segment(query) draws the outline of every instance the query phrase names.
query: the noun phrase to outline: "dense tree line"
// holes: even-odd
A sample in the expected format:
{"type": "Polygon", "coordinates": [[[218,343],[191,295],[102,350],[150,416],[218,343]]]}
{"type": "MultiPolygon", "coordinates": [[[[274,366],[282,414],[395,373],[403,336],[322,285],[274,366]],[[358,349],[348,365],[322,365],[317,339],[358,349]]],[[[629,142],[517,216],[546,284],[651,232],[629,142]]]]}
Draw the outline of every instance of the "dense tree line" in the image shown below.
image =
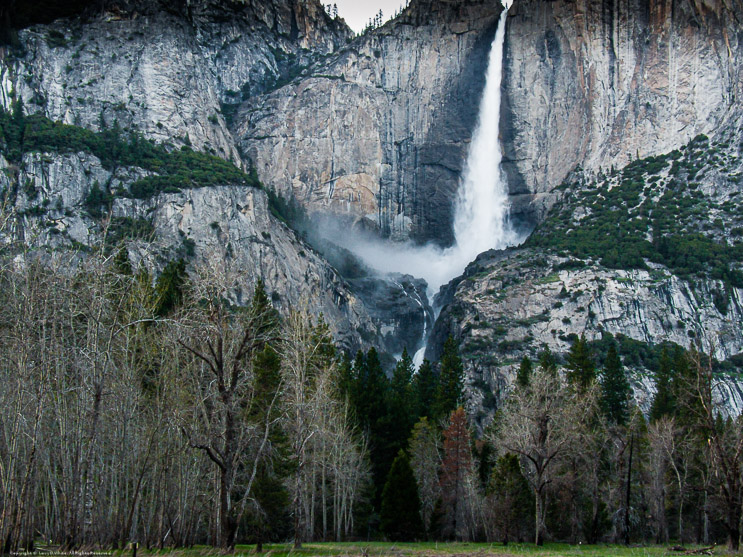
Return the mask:
{"type": "Polygon", "coordinates": [[[525,356],[507,401],[484,434],[472,430],[463,407],[464,372],[455,341],[448,339],[440,362],[426,362],[416,371],[406,351],[388,375],[374,348],[351,357],[337,350],[323,321],[302,310],[280,317],[259,282],[248,305],[236,304],[241,289],[236,273],[227,268],[194,269],[188,275],[182,262],[168,265],[157,279],[129,265],[123,251],[108,257],[92,255],[72,265],[64,256],[8,258],[0,270],[1,322],[0,533],[5,550],[33,547],[40,538],[70,548],[83,546],[120,547],[134,539],[154,548],[207,543],[230,550],[236,543],[370,538],[516,541],[722,541],[736,548],[740,538],[743,440],[740,418],[729,417],[715,405],[717,381],[708,358],[694,350],[663,348],[655,378],[657,390],[647,419],[633,404],[627,374],[613,340],[602,353],[583,337],[576,338],[563,362],[546,349],[534,363],[525,356]]]}
{"type": "Polygon", "coordinates": [[[0,324],[0,464],[0,536],[4,549],[33,548],[39,539],[73,549],[83,546],[120,547],[134,539],[152,548],[207,543],[230,550],[237,543],[288,540],[347,539],[378,532],[381,492],[395,456],[404,448],[418,415],[445,416],[456,405],[461,392],[461,363],[453,352],[442,364],[442,383],[430,362],[414,378],[412,362],[406,353],[388,379],[373,348],[352,360],[337,350],[323,321],[300,310],[282,317],[274,310],[260,282],[246,305],[236,303],[243,296],[237,272],[225,266],[187,270],[183,261],[169,263],[156,279],[143,269],[132,269],[124,249],[70,259],[68,254],[21,254],[3,259],[0,274],[3,315],[0,324]]]}

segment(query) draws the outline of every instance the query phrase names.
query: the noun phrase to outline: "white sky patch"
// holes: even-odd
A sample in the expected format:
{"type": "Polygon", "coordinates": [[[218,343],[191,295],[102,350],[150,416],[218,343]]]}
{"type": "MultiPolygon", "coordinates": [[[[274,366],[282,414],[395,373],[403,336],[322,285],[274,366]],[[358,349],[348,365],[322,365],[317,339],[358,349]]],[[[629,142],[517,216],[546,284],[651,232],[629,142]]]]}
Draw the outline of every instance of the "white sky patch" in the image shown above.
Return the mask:
{"type": "Polygon", "coordinates": [[[345,19],[346,23],[356,32],[361,32],[371,19],[382,9],[385,22],[392,18],[397,10],[401,8],[406,4],[406,0],[320,0],[324,6],[330,4],[337,4],[339,16],[345,19]]]}

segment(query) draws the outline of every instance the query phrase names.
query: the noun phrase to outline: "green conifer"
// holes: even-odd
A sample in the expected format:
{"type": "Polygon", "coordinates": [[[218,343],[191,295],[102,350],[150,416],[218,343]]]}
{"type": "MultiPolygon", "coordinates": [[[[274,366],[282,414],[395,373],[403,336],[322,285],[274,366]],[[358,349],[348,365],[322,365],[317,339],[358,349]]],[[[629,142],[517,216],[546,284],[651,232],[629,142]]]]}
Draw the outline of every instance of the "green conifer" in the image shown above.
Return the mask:
{"type": "Polygon", "coordinates": [[[430,417],[432,414],[432,409],[436,394],[437,388],[437,379],[430,361],[426,359],[424,359],[414,378],[414,389],[416,397],[417,409],[417,413],[419,417],[425,416],[430,417]]]}
{"type": "Polygon", "coordinates": [[[543,350],[539,354],[539,364],[540,368],[544,371],[552,374],[556,373],[557,369],[557,359],[548,346],[545,345],[543,350]]]}
{"type": "Polygon", "coordinates": [[[589,387],[596,377],[595,365],[591,356],[584,333],[581,337],[575,340],[568,354],[567,361],[567,376],[569,381],[580,391],[584,391],[589,387]]]}
{"type": "Polygon", "coordinates": [[[450,336],[445,343],[440,364],[441,369],[434,404],[433,414],[436,419],[446,417],[458,407],[462,399],[464,374],[462,361],[459,355],[456,341],[450,336]]]}
{"type": "Polygon", "coordinates": [[[655,380],[656,392],[652,404],[649,417],[651,421],[655,421],[664,416],[671,416],[675,413],[676,401],[672,386],[673,368],[673,362],[665,346],[662,351],[659,367],[655,374],[655,380]]]}
{"type": "Polygon", "coordinates": [[[629,400],[631,389],[615,346],[613,341],[609,347],[601,379],[601,399],[602,409],[609,422],[619,425],[625,425],[629,415],[629,400]]]}
{"type": "Polygon", "coordinates": [[[530,378],[533,368],[532,362],[529,357],[525,355],[522,359],[517,375],[516,381],[518,386],[525,388],[529,387],[530,378]]]}
{"type": "Polygon", "coordinates": [[[383,490],[380,517],[380,527],[387,538],[393,541],[414,541],[421,537],[423,530],[423,526],[420,513],[420,501],[417,484],[407,456],[404,451],[400,450],[392,465],[383,490]]]}

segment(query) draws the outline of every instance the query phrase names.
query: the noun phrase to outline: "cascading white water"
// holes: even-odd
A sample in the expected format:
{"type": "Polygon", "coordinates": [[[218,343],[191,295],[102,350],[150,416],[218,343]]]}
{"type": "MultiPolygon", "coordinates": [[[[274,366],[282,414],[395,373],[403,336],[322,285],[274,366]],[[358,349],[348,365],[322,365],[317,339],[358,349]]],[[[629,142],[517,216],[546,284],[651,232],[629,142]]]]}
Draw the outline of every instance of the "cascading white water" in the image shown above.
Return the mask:
{"type": "MultiPolygon", "coordinates": [[[[490,249],[500,249],[517,244],[520,240],[508,222],[508,190],[505,177],[501,169],[502,151],[499,139],[503,58],[508,10],[513,0],[503,0],[504,10],[501,15],[489,56],[485,87],[481,101],[477,126],[473,134],[455,205],[454,230],[455,242],[453,246],[443,250],[434,246],[395,245],[353,238],[347,235],[334,236],[333,240],[354,252],[371,267],[383,272],[408,274],[425,279],[429,287],[429,296],[435,295],[442,286],[463,273],[467,265],[481,253],[490,249]]],[[[414,360],[418,366],[422,361],[425,346],[416,353],[414,360]]],[[[428,340],[424,331],[423,344],[428,340]]]]}
{"type": "MultiPolygon", "coordinates": [[[[507,16],[512,1],[504,0],[504,7],[490,51],[485,87],[480,105],[478,123],[472,138],[455,208],[454,228],[455,244],[443,252],[433,266],[439,269],[438,280],[428,286],[435,291],[439,287],[463,272],[467,264],[474,260],[478,254],[490,249],[501,249],[517,243],[518,239],[508,220],[508,191],[505,176],[501,168],[502,150],[499,138],[503,58],[507,16]]],[[[422,363],[425,345],[415,354],[414,361],[417,366],[422,363]]]]}
{"type": "Polygon", "coordinates": [[[381,271],[408,274],[424,278],[429,283],[429,293],[435,294],[441,286],[462,273],[467,265],[480,253],[489,249],[499,249],[517,243],[519,239],[508,223],[508,191],[505,177],[501,169],[502,152],[499,139],[502,69],[507,13],[512,1],[506,0],[490,51],[485,87],[481,101],[478,121],[470,146],[455,206],[454,228],[455,244],[444,250],[433,246],[393,245],[345,237],[333,239],[357,254],[370,266],[381,271]]]}
{"type": "Polygon", "coordinates": [[[508,192],[505,178],[501,169],[502,151],[499,137],[503,56],[507,14],[507,9],[502,13],[490,54],[485,88],[481,102],[479,120],[471,143],[465,168],[463,181],[459,189],[454,222],[454,229],[456,244],[446,256],[458,260],[456,266],[462,269],[480,253],[489,249],[504,248],[514,243],[516,236],[508,223],[508,192]]]}

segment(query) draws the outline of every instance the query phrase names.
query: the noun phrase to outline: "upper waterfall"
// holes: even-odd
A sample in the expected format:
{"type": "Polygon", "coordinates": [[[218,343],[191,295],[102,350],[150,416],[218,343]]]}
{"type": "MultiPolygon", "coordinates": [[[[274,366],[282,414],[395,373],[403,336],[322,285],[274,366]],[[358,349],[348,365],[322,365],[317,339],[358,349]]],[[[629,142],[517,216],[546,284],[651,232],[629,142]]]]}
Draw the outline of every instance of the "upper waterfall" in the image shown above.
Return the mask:
{"type": "Polygon", "coordinates": [[[508,222],[508,190],[505,176],[501,169],[502,150],[499,138],[504,45],[508,8],[501,15],[496,34],[491,47],[485,87],[480,105],[479,120],[471,143],[462,181],[459,189],[454,222],[455,245],[444,255],[452,259],[452,272],[456,268],[459,272],[480,253],[489,249],[506,247],[514,243],[516,237],[508,222]]]}

